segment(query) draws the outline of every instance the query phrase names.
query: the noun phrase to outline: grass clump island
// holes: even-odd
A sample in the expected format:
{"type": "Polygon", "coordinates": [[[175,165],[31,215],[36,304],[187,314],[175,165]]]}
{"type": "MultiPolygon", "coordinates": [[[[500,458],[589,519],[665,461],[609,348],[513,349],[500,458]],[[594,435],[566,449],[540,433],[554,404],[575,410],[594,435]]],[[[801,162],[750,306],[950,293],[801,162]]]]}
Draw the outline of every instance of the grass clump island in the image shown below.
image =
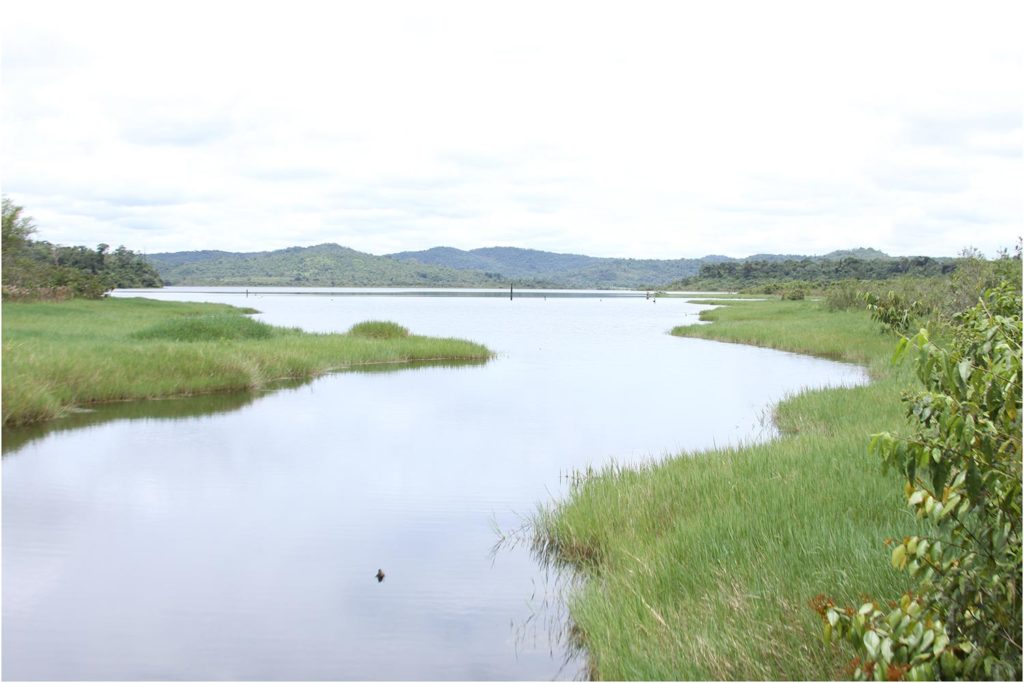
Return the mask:
{"type": "Polygon", "coordinates": [[[6,428],[59,417],[78,407],[102,402],[188,396],[218,392],[259,389],[281,380],[310,378],[329,372],[371,365],[434,361],[484,361],[493,355],[486,347],[468,341],[417,336],[393,323],[372,322],[358,325],[345,334],[318,334],[271,326],[246,316],[256,311],[217,304],[167,302],[118,298],[95,300],[75,299],[58,302],[4,302],[3,309],[3,423],[6,428]]]}
{"type": "Polygon", "coordinates": [[[889,561],[890,544],[925,533],[925,525],[907,507],[904,472],[883,472],[879,456],[868,451],[871,433],[908,433],[907,410],[900,397],[918,388],[910,362],[893,363],[897,335],[882,332],[865,310],[830,310],[819,301],[729,301],[701,316],[714,324],[677,327],[672,334],[783,349],[865,365],[872,380],[865,386],[807,391],[778,403],[774,417],[782,436],[770,442],[687,454],[639,469],[608,468],[579,478],[565,501],[540,509],[534,521],[536,551],[547,560],[571,567],[584,578],[567,597],[572,639],[585,650],[591,677],[614,680],[825,680],[864,675],[861,651],[845,642],[823,643],[822,604],[857,605],[875,599],[881,607],[918,585],[889,561]]]}

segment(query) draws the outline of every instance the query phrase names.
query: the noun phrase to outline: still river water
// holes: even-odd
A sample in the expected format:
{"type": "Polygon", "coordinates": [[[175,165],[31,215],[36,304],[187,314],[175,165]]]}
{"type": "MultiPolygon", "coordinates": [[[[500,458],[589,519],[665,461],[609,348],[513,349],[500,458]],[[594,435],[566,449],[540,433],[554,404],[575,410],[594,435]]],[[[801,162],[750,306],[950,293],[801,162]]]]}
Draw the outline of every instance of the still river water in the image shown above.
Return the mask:
{"type": "Polygon", "coordinates": [[[488,345],[498,356],[485,364],[343,373],[263,393],[123,404],[73,416],[44,429],[5,431],[3,445],[3,676],[7,679],[435,679],[543,679],[579,677],[582,663],[566,653],[557,579],[520,544],[492,552],[500,530],[517,529],[536,507],[564,497],[567,474],[592,466],[645,462],[678,452],[771,437],[766,416],[774,402],[805,387],[862,383],[866,378],[858,367],[750,347],[670,337],[671,326],[695,321],[701,306],[677,300],[606,293],[566,296],[553,292],[508,300],[508,293],[459,292],[433,296],[345,290],[170,289],[117,295],[222,302],[256,307],[267,322],[318,331],[342,331],[367,319],[393,320],[420,334],[467,338],[488,345]]]}

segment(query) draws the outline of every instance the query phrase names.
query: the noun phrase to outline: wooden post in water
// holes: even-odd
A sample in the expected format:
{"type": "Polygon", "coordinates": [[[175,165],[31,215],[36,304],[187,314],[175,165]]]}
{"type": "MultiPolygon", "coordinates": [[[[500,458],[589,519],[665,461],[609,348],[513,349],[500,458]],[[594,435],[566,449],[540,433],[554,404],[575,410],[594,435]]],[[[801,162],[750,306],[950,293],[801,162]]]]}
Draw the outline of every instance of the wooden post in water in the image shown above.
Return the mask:
{"type": "Polygon", "coordinates": [[[513,286],[510,282],[510,301],[513,300],[513,286]]]}

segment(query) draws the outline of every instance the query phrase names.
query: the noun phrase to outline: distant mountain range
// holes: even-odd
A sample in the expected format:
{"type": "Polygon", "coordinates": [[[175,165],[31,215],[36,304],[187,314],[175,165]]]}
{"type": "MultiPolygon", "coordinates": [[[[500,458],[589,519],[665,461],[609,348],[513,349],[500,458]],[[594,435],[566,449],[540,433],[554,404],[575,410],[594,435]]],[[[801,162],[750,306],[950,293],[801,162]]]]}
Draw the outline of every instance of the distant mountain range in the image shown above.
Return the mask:
{"type": "Polygon", "coordinates": [[[508,247],[481,248],[468,251],[446,247],[376,256],[333,244],[323,244],[310,247],[293,247],[275,251],[244,253],[217,251],[172,252],[151,254],[148,258],[167,285],[276,286],[324,286],[347,287],[373,286],[494,287],[513,283],[521,287],[591,288],[598,289],[656,289],[678,280],[696,275],[703,264],[747,261],[836,260],[850,257],[864,260],[891,259],[888,255],[873,249],[844,250],[818,256],[760,254],[742,259],[711,255],[696,259],[657,260],[649,259],[603,258],[508,247]]]}

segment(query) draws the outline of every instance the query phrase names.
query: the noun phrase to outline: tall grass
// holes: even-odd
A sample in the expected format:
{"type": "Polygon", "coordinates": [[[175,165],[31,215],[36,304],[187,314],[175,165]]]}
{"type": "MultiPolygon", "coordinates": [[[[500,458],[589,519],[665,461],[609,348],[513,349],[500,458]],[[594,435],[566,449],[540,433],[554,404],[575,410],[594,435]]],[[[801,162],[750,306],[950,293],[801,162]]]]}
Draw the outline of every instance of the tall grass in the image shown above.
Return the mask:
{"type": "Polygon", "coordinates": [[[879,463],[866,452],[869,433],[899,429],[904,423],[899,394],[911,381],[909,371],[888,364],[895,339],[881,335],[864,313],[828,311],[818,302],[734,302],[705,315],[715,323],[677,328],[672,333],[798,351],[867,365],[875,381],[864,387],[808,391],[777,405],[776,420],[784,436],[770,443],[681,455],[641,469],[609,469],[575,484],[566,502],[540,511],[536,520],[537,547],[553,561],[570,564],[587,579],[568,598],[573,632],[585,648],[593,676],[605,679],[827,679],[840,677],[852,653],[822,644],[820,620],[807,603],[823,592],[842,604],[866,594],[883,598],[894,597],[907,587],[903,577],[890,568],[883,539],[911,534],[916,522],[906,513],[897,478],[881,475],[879,463]]]}
{"type": "Polygon", "coordinates": [[[441,360],[485,360],[492,354],[485,347],[467,341],[421,337],[409,334],[379,338],[356,334],[316,334],[270,326],[245,317],[243,311],[226,305],[160,302],[140,298],[3,304],[3,424],[10,426],[58,417],[72,408],[98,402],[202,394],[222,391],[255,389],[283,379],[304,378],[357,366],[441,360]]]}

